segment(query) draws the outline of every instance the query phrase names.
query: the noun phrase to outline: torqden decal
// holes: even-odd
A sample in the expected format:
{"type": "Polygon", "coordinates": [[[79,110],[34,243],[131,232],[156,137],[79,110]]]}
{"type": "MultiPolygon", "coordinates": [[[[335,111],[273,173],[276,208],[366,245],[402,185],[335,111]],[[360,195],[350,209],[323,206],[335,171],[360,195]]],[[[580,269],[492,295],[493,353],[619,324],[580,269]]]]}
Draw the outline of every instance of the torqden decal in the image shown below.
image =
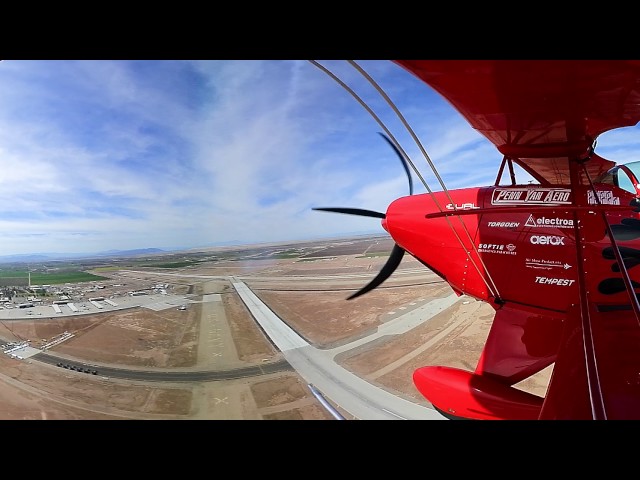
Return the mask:
{"type": "Polygon", "coordinates": [[[516,228],[520,226],[520,222],[506,221],[489,221],[487,224],[488,227],[512,228],[516,228]]]}

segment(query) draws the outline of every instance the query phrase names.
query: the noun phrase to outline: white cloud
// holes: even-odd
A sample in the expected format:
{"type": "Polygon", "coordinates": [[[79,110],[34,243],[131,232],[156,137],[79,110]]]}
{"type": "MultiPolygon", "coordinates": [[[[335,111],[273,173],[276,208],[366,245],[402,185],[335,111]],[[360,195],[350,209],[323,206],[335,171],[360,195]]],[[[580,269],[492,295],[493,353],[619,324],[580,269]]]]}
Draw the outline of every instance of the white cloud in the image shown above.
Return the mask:
{"type": "MultiPolygon", "coordinates": [[[[306,60],[231,61],[0,61],[0,254],[54,251],[82,252],[126,248],[199,246],[234,241],[249,243],[339,235],[365,231],[382,232],[379,220],[313,211],[313,207],[336,206],[384,211],[395,198],[409,194],[406,175],[395,153],[378,133],[384,129],[357,100],[326,73],[306,60]]],[[[502,156],[435,92],[397,65],[386,61],[357,62],[381,85],[414,130],[448,189],[493,184],[502,156]]],[[[361,97],[398,140],[433,190],[442,189],[417,145],[392,108],[354,68],[344,61],[321,61],[361,97]]],[[[606,157],[626,162],[640,159],[636,128],[602,135],[597,152],[606,157]]],[[[416,175],[412,173],[415,194],[426,190],[416,175]]]]}

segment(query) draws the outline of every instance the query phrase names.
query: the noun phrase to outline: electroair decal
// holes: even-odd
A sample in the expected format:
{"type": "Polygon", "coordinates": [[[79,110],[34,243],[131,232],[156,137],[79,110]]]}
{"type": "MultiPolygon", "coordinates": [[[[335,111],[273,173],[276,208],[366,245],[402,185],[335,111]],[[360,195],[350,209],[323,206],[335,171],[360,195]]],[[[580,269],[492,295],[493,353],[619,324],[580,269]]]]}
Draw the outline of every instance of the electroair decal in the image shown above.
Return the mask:
{"type": "MultiPolygon", "coordinates": [[[[597,193],[601,204],[616,205],[620,205],[620,198],[613,195],[611,191],[598,191],[597,193]]],[[[587,190],[587,202],[590,204],[597,204],[594,194],[592,190],[587,190]]]]}
{"type": "Polygon", "coordinates": [[[537,217],[532,214],[530,215],[525,223],[525,226],[532,227],[538,227],[569,228],[573,228],[574,224],[573,219],[568,219],[556,217],[551,217],[541,216],[537,217]]]}
{"type": "Polygon", "coordinates": [[[509,244],[505,246],[504,244],[492,244],[482,243],[478,245],[478,251],[485,253],[494,253],[508,255],[516,255],[516,246],[513,244],[509,244]]]}
{"type": "Polygon", "coordinates": [[[572,266],[566,263],[563,264],[561,261],[555,260],[549,260],[533,258],[528,258],[527,256],[525,264],[527,268],[539,269],[550,270],[554,268],[558,268],[566,270],[572,267],[572,266]]]}
{"type": "Polygon", "coordinates": [[[571,204],[571,191],[568,189],[555,188],[515,189],[497,188],[493,191],[491,202],[494,205],[502,205],[507,204],[511,205],[550,204],[571,204]]]}

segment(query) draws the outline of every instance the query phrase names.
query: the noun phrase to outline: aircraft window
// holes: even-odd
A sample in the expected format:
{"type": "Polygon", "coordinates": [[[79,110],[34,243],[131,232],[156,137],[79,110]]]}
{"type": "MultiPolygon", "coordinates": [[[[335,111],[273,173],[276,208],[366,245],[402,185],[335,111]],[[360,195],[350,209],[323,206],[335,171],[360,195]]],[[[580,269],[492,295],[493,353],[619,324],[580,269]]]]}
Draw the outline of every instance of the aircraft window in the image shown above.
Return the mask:
{"type": "Polygon", "coordinates": [[[621,184],[620,186],[626,190],[630,191],[632,193],[637,195],[640,190],[640,161],[636,161],[624,165],[631,173],[626,172],[624,184],[622,184],[623,180],[620,179],[621,184]],[[629,183],[627,185],[627,179],[629,183]]]}
{"type": "Polygon", "coordinates": [[[638,180],[640,177],[640,162],[631,162],[631,163],[620,165],[615,167],[610,170],[599,179],[599,183],[607,184],[617,186],[637,196],[640,191],[640,181],[638,180]]]}
{"type": "Polygon", "coordinates": [[[640,161],[635,161],[637,162],[632,162],[625,164],[624,165],[638,178],[640,178],[640,161]]]}
{"type": "Polygon", "coordinates": [[[625,171],[621,169],[617,170],[618,178],[618,186],[623,189],[631,193],[636,194],[636,190],[634,185],[629,177],[625,171]]]}

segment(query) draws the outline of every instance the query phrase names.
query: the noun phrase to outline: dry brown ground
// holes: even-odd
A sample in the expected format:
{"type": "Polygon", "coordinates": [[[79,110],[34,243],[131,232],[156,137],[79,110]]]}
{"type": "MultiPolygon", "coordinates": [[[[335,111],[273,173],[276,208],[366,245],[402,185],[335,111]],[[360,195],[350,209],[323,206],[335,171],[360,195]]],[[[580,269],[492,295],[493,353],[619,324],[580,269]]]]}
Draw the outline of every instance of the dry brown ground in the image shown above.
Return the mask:
{"type": "MultiPolygon", "coordinates": [[[[30,359],[19,360],[0,354],[0,419],[329,419],[333,418],[312,394],[304,380],[293,371],[227,381],[163,383],[110,379],[67,370],[30,359]]],[[[252,275],[243,279],[262,300],[306,339],[319,348],[326,348],[353,340],[373,331],[401,307],[449,295],[451,289],[412,258],[404,259],[400,269],[419,273],[395,275],[379,288],[357,299],[346,301],[347,296],[372,278],[387,258],[360,258],[363,250],[372,246],[346,243],[335,247],[332,256],[304,262],[292,260],[255,260],[244,262],[224,262],[189,272],[199,275],[252,275]],[[329,281],[316,276],[334,277],[329,281]]],[[[48,351],[63,358],[135,369],[204,370],[198,359],[200,304],[192,304],[186,312],[173,309],[159,311],[137,308],[125,311],[60,318],[0,322],[0,337],[9,340],[29,339],[32,346],[38,347],[64,331],[75,333],[74,337],[48,351]]],[[[453,366],[473,370],[492,320],[493,312],[487,305],[474,301],[459,303],[408,333],[364,346],[342,355],[339,360],[344,367],[373,383],[397,394],[426,404],[411,381],[413,371],[420,366],[433,364],[453,366]]],[[[220,294],[237,357],[228,367],[233,368],[283,359],[282,355],[264,335],[228,281],[189,282],[181,278],[183,292],[192,291],[194,301],[207,294],[220,294]]],[[[549,371],[521,385],[525,389],[544,396],[549,371]]],[[[150,272],[139,279],[154,281],[154,275],[150,272]]]]}

